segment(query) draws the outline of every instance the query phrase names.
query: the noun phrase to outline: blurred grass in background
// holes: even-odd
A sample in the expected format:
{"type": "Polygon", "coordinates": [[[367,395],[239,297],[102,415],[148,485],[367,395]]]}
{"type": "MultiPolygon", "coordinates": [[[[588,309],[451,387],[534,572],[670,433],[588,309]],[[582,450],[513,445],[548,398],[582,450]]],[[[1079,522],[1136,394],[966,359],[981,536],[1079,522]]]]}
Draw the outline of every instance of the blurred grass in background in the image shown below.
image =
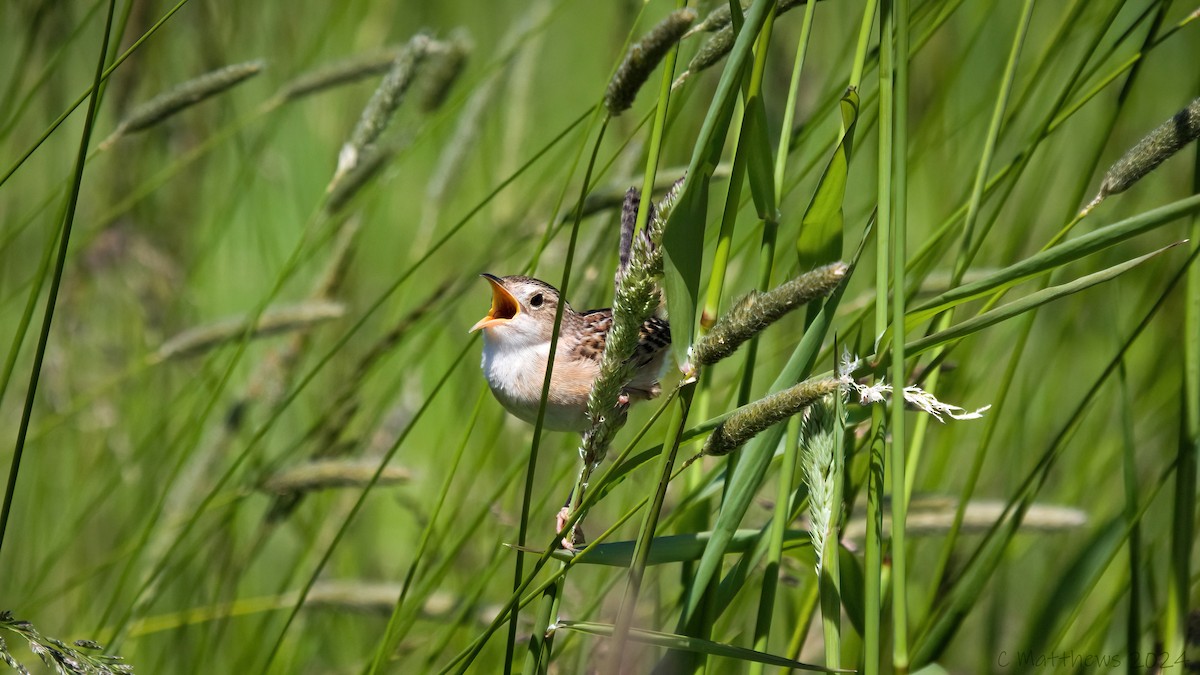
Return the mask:
{"type": "MultiPolygon", "coordinates": [[[[487,309],[488,291],[475,275],[528,273],[559,283],[573,211],[595,135],[588,122],[628,44],[676,6],[661,2],[216,3],[193,0],[168,19],[104,83],[0,557],[0,605],[52,636],[94,638],[144,672],[361,672],[378,659],[383,672],[438,672],[479,636],[509,599],[531,428],[509,417],[486,392],[469,326],[487,309]],[[293,99],[276,97],[300,76],[343,59],[394,51],[420,32],[468,56],[442,105],[422,110],[435,59],[429,56],[380,141],[382,167],[341,205],[328,192],[340,153],[395,52],[382,53],[369,76],[293,99]],[[263,71],[146,129],[101,143],[141,103],[212,70],[261,59],[263,71]],[[190,328],[217,336],[186,355],[163,347],[190,328]],[[394,449],[388,470],[356,506],[380,460],[394,449]],[[302,497],[280,474],[301,467],[302,497]],[[250,339],[258,315],[276,330],[250,339]]],[[[1058,269],[1053,284],[1080,278],[1192,235],[1193,242],[1038,313],[1020,352],[1023,317],[973,334],[950,352],[936,380],[938,397],[971,409],[998,402],[983,421],[928,425],[910,468],[912,520],[931,510],[943,525],[910,532],[906,585],[913,670],[935,661],[954,673],[1017,668],[1017,653],[1120,654],[1122,670],[1160,646],[1179,659],[1189,594],[1195,605],[1194,529],[1199,325],[1185,322],[1185,303],[1200,298],[1199,274],[1177,285],[1074,427],[1069,418],[1186,261],[1198,231],[1192,215],[1058,269]],[[972,506],[951,551],[942,550],[957,498],[1015,504],[1029,474],[1044,482],[1035,499],[1084,514],[1038,534],[1037,509],[987,572],[972,563],[990,521],[972,506]],[[1057,463],[1042,477],[1034,469],[1050,448],[1057,463]],[[1011,359],[1011,391],[996,400],[1011,359]],[[984,446],[977,483],[970,468],[984,446]]],[[[1035,254],[1094,196],[1105,169],[1148,131],[1197,97],[1200,48],[1185,2],[1140,2],[1041,2],[1033,8],[986,177],[1014,165],[971,211],[978,254],[961,272],[967,283],[1035,254]]],[[[0,398],[0,463],[12,459],[84,119],[84,104],[38,146],[35,141],[92,83],[109,4],[12,1],[0,14],[0,338],[16,357],[0,398]]],[[[906,155],[908,253],[921,251],[945,222],[962,225],[1023,8],[1017,2],[913,2],[906,155]]],[[[839,135],[838,104],[850,76],[864,4],[829,0],[816,5],[778,204],[779,240],[771,286],[795,276],[800,222],[839,135]]],[[[620,196],[642,180],[659,75],[652,76],[630,112],[612,119],[599,146],[568,293],[577,309],[608,305],[616,261],[620,196]]],[[[878,25],[868,46],[844,202],[844,257],[850,258],[879,204],[878,25]]],[[[805,534],[783,556],[766,653],[828,663],[813,614],[817,588],[805,534]]],[[[850,533],[865,516],[867,429],[848,429],[842,667],[861,667],[862,542],[850,533]]],[[[1125,193],[1109,197],[1068,236],[1080,235],[1195,194],[1194,144],[1125,193]]],[[[664,186],[684,173],[721,74],[723,64],[691,76],[671,96],[657,177],[664,186]]],[[[548,433],[533,482],[529,547],[544,547],[578,470],[578,437],[548,433]]],[[[658,535],[707,531],[716,519],[726,461],[699,461],[669,490],[658,535]]],[[[573,564],[556,608],[561,619],[614,624],[622,601],[623,569],[573,564]]],[[[885,327],[871,324],[877,242],[871,234],[828,337],[864,357],[885,327]]],[[[804,7],[775,19],[761,83],[769,139],[779,139],[804,7]]],[[[761,224],[744,189],[725,274],[722,306],[759,285],[761,224]]],[[[673,632],[692,566],[649,566],[633,625],[673,632]]],[[[709,641],[753,648],[763,568],[756,564],[740,592],[703,619],[709,641]]],[[[588,535],[597,536],[655,490],[658,478],[651,461],[637,466],[588,512],[588,535]]],[[[800,340],[807,318],[798,311],[761,335],[751,400],[762,397],[800,340]]],[[[608,638],[559,629],[551,655],[555,672],[605,671],[613,658],[608,638]]],[[[708,369],[688,427],[735,408],[744,357],[708,369]]],[[[960,246],[958,229],[906,277],[912,306],[948,288],[960,246]]],[[[173,8],[172,4],[116,1],[108,64],[173,8]]],[[[712,180],[702,279],[709,279],[728,172],[712,180]]],[[[783,450],[740,526],[769,527],[783,450]]],[[[497,631],[469,667],[478,673],[503,671],[505,634],[497,631]]],[[[648,672],[662,651],[631,643],[631,672],[648,672]]],[[[654,402],[635,408],[618,449],[656,412],[654,402]]],[[[744,656],[711,656],[711,672],[744,672],[744,656]]],[[[663,442],[667,415],[634,447],[634,455],[663,442]]],[[[893,662],[890,610],[882,613],[884,670],[893,662]]],[[[516,669],[537,612],[520,613],[516,669]]],[[[678,75],[706,35],[681,42],[678,75]]],[[[640,513],[611,537],[636,539],[640,513]]],[[[734,131],[725,145],[726,163],[742,141],[734,131]]],[[[34,660],[10,635],[14,657],[34,660]]],[[[851,404],[851,422],[871,417],[851,404]]]]}

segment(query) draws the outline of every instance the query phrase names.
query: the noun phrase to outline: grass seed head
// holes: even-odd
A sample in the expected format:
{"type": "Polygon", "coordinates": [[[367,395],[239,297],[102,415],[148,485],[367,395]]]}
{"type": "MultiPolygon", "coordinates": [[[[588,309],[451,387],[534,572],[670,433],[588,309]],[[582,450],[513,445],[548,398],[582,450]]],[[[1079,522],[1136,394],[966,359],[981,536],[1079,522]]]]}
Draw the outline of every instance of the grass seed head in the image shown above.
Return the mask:
{"type": "Polygon", "coordinates": [[[789,281],[767,292],[753,292],[739,299],[731,309],[717,320],[710,331],[693,345],[691,363],[696,366],[711,365],[731,355],[745,342],[793,310],[815,299],[826,296],[834,290],[844,277],[848,268],[842,261],[818,268],[789,281]]]}
{"type": "MultiPolygon", "coordinates": [[[[249,321],[247,317],[237,316],[186,330],[167,340],[155,353],[154,361],[162,361],[193,356],[238,339],[246,333],[249,321]]],[[[345,307],[339,303],[324,301],[309,301],[296,304],[269,308],[262,313],[252,331],[254,337],[268,336],[290,331],[307,329],[324,322],[339,318],[345,313],[345,307]]]]}
{"type": "Polygon", "coordinates": [[[415,78],[418,68],[429,53],[432,40],[426,34],[418,34],[412,38],[396,57],[383,80],[365,107],[358,123],[340,153],[334,180],[334,185],[348,172],[355,167],[364,151],[376,141],[390,123],[415,78]]]}
{"type": "Polygon", "coordinates": [[[339,212],[359,191],[375,178],[394,156],[405,141],[400,141],[371,146],[359,156],[356,152],[350,167],[330,184],[327,198],[324,207],[325,211],[331,214],[339,212]]]}
{"type": "Polygon", "coordinates": [[[708,68],[717,63],[731,51],[735,40],[735,33],[731,24],[719,30],[706,39],[689,62],[686,71],[678,77],[673,86],[678,87],[687,78],[708,68]]]}
{"type": "Polygon", "coordinates": [[[430,63],[424,78],[419,105],[422,111],[428,113],[441,107],[464,69],[468,58],[473,48],[473,44],[466,30],[459,29],[452,33],[448,41],[435,43],[436,47],[431,50],[430,63]]]}
{"type": "Polygon", "coordinates": [[[376,52],[346,58],[297,76],[282,86],[276,97],[280,102],[288,102],[333,88],[385,73],[390,69],[403,48],[399,45],[393,45],[376,52]]]}
{"type": "Polygon", "coordinates": [[[734,451],[759,433],[801,411],[823,397],[836,391],[842,386],[838,378],[826,378],[801,383],[783,391],[768,396],[744,407],[729,417],[712,432],[701,453],[711,456],[722,456],[734,451]]]}
{"type": "Polygon", "coordinates": [[[1081,212],[1081,216],[1086,215],[1110,195],[1124,192],[1170,157],[1200,136],[1200,97],[1184,108],[1144,137],[1109,168],[1104,177],[1098,194],[1081,212]]]}
{"type": "MultiPolygon", "coordinates": [[[[653,216],[642,233],[634,234],[627,261],[619,269],[613,304],[613,324],[606,338],[599,372],[588,398],[588,414],[593,423],[584,436],[581,454],[586,465],[592,466],[602,461],[613,438],[626,421],[625,409],[617,404],[621,391],[633,377],[636,366],[632,358],[638,344],[643,324],[655,314],[661,302],[661,291],[657,283],[662,271],[661,237],[666,222],[682,190],[683,179],[679,179],[653,210],[653,216]]],[[[636,219],[636,189],[628,193],[625,220],[636,219]]]]}
{"type": "MultiPolygon", "coordinates": [[[[277,494],[291,494],[338,488],[363,487],[370,483],[378,468],[378,459],[347,460],[338,459],[308,462],[278,472],[264,481],[262,487],[264,491],[277,494]]],[[[378,485],[392,485],[408,481],[411,477],[410,472],[400,467],[385,467],[376,481],[378,485]]]]}
{"type": "Polygon", "coordinates": [[[617,116],[632,106],[637,93],[658,64],[671,48],[675,46],[698,16],[693,8],[685,8],[671,13],[654,27],[640,40],[633,44],[610,83],[607,90],[604,103],[610,115],[617,116]]]}
{"type": "Polygon", "coordinates": [[[232,65],[205,74],[187,81],[168,91],[134,108],[118,125],[115,131],[99,146],[104,150],[122,136],[147,129],[160,123],[187,108],[228,90],[263,70],[265,63],[262,59],[249,62],[232,65]]]}
{"type": "Polygon", "coordinates": [[[843,480],[843,463],[839,454],[842,450],[837,444],[837,430],[846,421],[837,417],[834,397],[841,393],[824,395],[805,411],[801,436],[801,462],[804,479],[809,491],[809,505],[810,533],[816,558],[816,570],[819,576],[822,569],[826,544],[832,534],[836,539],[837,517],[841,510],[841,505],[837,503],[838,488],[843,480]]]}

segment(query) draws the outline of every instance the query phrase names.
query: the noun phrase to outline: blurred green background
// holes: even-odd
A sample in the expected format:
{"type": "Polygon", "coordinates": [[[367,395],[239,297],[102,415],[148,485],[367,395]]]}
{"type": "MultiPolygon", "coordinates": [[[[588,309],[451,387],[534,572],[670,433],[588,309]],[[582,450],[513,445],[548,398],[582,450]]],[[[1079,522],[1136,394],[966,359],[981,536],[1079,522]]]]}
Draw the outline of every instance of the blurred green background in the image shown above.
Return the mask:
{"type": "MultiPolygon", "coordinates": [[[[103,89],[0,560],[0,607],[57,637],[100,639],[144,673],[258,672],[279,639],[274,672],[361,673],[380,648],[395,598],[427,532],[387,672],[436,672],[481,632],[512,591],[512,563],[532,428],[506,415],[483,387],[477,337],[465,332],[489,307],[480,271],[561,280],[571,217],[594,134],[576,121],[598,103],[628,44],[674,7],[674,3],[620,1],[231,3],[191,0],[121,63],[103,89]],[[380,79],[378,74],[278,105],[267,105],[285,83],[331,62],[405,43],[418,31],[469,46],[466,65],[440,108],[422,112],[420,77],[383,136],[396,151],[344,207],[331,214],[324,202],[340,151],[380,79]],[[349,246],[334,294],[337,318],[245,342],[238,330],[192,356],[161,360],[157,350],[178,333],[267,307],[309,306],[342,246],[349,246]],[[284,509],[264,483],[316,455],[362,460],[370,469],[400,439],[390,466],[408,478],[373,490],[350,521],[362,485],[313,492],[284,509]],[[99,146],[136,105],[208,71],[259,58],[263,72],[152,127],[99,146]],[[317,588],[331,599],[304,607],[285,629],[297,593],[320,566],[317,588]],[[338,589],[367,592],[356,605],[338,589]]],[[[1144,651],[1162,635],[1175,478],[1164,478],[1181,442],[1185,340],[1183,287],[1178,288],[1126,356],[1122,378],[1107,382],[1064,447],[1038,501],[1079,509],[1087,523],[1050,534],[1018,534],[938,661],[953,673],[1005,669],[995,660],[1048,636],[1042,652],[1122,653],[1131,576],[1140,578],[1144,651]],[[1139,519],[1143,568],[1130,571],[1125,538],[1127,444],[1134,448],[1133,485],[1149,507],[1139,519]]],[[[1185,2],[1038,2],[989,176],[1016,159],[1029,159],[983,199],[978,227],[993,224],[967,277],[1011,264],[1036,252],[1094,195],[1105,168],[1143,135],[1197,96],[1200,45],[1185,2]],[[1085,104],[1042,138],[1060,97],[1085,104]],[[1131,78],[1123,63],[1153,43],[1131,78]]],[[[0,346],[17,354],[0,403],[0,459],[7,477],[50,283],[42,260],[52,260],[84,123],[85,102],[40,144],[35,142],[92,83],[108,3],[7,1],[0,15],[0,346]]],[[[919,249],[969,196],[1021,8],[1017,2],[914,2],[908,161],[910,252],[919,249]]],[[[973,498],[1006,502],[1187,256],[1178,248],[1103,286],[1060,300],[1037,316],[1005,402],[988,412],[996,426],[973,498]]],[[[796,105],[796,125],[781,203],[775,283],[797,272],[794,245],[802,216],[838,135],[836,103],[847,84],[863,3],[819,2],[796,105]]],[[[952,353],[936,394],[969,410],[993,403],[1022,319],[971,336],[952,353]]],[[[593,198],[641,184],[658,74],[627,113],[613,120],[599,149],[593,198]]],[[[877,87],[872,48],[844,205],[846,256],[852,253],[877,203],[877,87]]],[[[959,497],[986,423],[931,424],[913,477],[915,494],[959,497]]],[[[611,204],[582,220],[569,297],[577,309],[608,305],[616,261],[617,213],[611,204]]],[[[578,471],[577,437],[547,434],[534,480],[530,546],[543,547],[578,471]]],[[[1111,197],[1078,227],[1080,234],[1195,193],[1192,147],[1126,193],[1111,197]]],[[[665,181],[682,175],[719,76],[721,65],[691,77],[674,95],[659,171],[665,181]]],[[[580,565],[566,581],[563,617],[612,622],[620,602],[622,570],[580,565]]],[[[777,19],[763,82],[769,137],[779,138],[803,9],[777,19]]],[[[811,616],[801,609],[812,588],[811,559],[797,553],[784,566],[771,652],[783,653],[811,616]]],[[[728,302],[756,285],[760,226],[745,191],[724,294],[728,302]]],[[[933,576],[942,538],[911,539],[908,587],[916,631],[944,591],[933,576]]],[[[873,241],[845,296],[835,329],[859,354],[869,354],[875,329],[850,323],[873,300],[873,241]]],[[[670,631],[681,582],[679,566],[661,566],[648,574],[638,625],[670,631]]],[[[803,311],[765,332],[755,367],[755,397],[763,394],[805,328],[803,311]]],[[[1059,273],[1073,279],[1187,237],[1181,221],[1077,262],[1059,273]]],[[[588,534],[599,533],[655,488],[652,462],[637,469],[588,515],[588,534]]],[[[117,1],[111,54],[121,54],[172,8],[168,2],[117,1]]],[[[713,625],[712,639],[747,646],[759,582],[753,580],[713,625]]],[[[585,672],[606,658],[603,639],[564,634],[555,644],[554,672],[585,672]]],[[[742,360],[713,368],[703,420],[732,408],[742,360]]],[[[671,489],[666,512],[725,466],[706,460],[671,489]]],[[[941,249],[922,281],[936,292],[953,266],[957,238],[941,249]]],[[[472,671],[500,672],[504,630],[487,643],[472,671]]],[[[710,521],[719,489],[663,530],[710,521]]],[[[742,527],[766,524],[776,487],[767,481],[742,527]]],[[[973,533],[958,540],[947,574],[963,568],[981,539],[973,533]]],[[[798,656],[821,663],[819,619],[798,656]]],[[[716,179],[709,214],[719,220],[726,182],[716,179]]],[[[637,407],[619,448],[655,409],[637,407]]],[[[713,672],[743,672],[744,662],[713,658],[713,672]]],[[[682,42],[679,73],[703,37],[682,42]]],[[[638,448],[662,441],[661,421],[638,448]]],[[[634,538],[640,515],[615,535],[634,538]]],[[[11,635],[13,655],[35,661],[11,635]]]]}

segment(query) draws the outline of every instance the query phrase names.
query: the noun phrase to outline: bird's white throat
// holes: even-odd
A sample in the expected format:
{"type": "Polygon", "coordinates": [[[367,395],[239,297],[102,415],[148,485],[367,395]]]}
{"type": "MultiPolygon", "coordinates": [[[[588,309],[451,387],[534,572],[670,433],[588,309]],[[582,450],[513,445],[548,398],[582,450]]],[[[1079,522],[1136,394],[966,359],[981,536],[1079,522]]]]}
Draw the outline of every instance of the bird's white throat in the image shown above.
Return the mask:
{"type": "MultiPolygon", "coordinates": [[[[536,421],[550,345],[548,341],[531,339],[528,334],[505,330],[509,325],[485,330],[481,366],[490,388],[497,399],[506,409],[519,418],[531,423],[536,421]]],[[[579,408],[557,404],[552,398],[547,403],[544,427],[551,430],[581,430],[586,422],[585,411],[579,408]]],[[[560,339],[559,350],[561,356],[565,345],[560,339]]],[[[560,379],[557,363],[555,381],[560,379]]]]}

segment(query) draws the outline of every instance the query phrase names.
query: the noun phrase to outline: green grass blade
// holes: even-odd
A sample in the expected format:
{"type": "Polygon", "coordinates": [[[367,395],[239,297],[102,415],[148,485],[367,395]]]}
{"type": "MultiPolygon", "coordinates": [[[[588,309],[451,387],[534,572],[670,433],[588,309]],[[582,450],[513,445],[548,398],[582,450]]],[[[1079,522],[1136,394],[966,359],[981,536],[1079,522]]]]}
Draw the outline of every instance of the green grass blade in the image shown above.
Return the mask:
{"type": "Polygon", "coordinates": [[[155,33],[189,1],[180,0],[107,68],[103,70],[100,79],[94,83],[92,87],[81,94],[42,134],[5,173],[0,179],[0,186],[4,185],[17,171],[79,106],[91,96],[93,92],[98,91],[100,83],[104,81],[130,56],[148,39],[155,33]]]}
{"type": "MultiPolygon", "coordinates": [[[[1025,513],[1032,504],[1050,471],[1061,457],[1065,443],[1079,426],[1082,417],[1104,382],[1118,367],[1131,345],[1140,337],[1183,276],[1187,268],[1197,257],[1194,252],[1186,264],[1173,277],[1157,300],[1122,344],[1117,354],[1097,377],[1025,479],[1006,508],[1006,515],[992,529],[968,562],[959,577],[944,595],[944,599],[933,611],[914,643],[912,662],[919,666],[940,656],[968,613],[978,600],[980,593],[998,566],[1008,545],[1018,530],[1025,513]]],[[[1153,502],[1154,495],[1147,495],[1146,506],[1153,502]]]]}
{"type": "Polygon", "coordinates": [[[672,351],[679,363],[684,363],[695,331],[697,310],[700,306],[700,283],[703,254],[704,233],[708,202],[709,181],[719,161],[738,93],[745,65],[774,0],[755,0],[746,14],[744,23],[728,59],[694,148],[683,193],[669,218],[663,238],[664,262],[664,284],[672,329],[672,351]]]}
{"type": "Polygon", "coordinates": [[[1098,527],[1091,538],[1072,561],[1062,571],[1057,582],[1051,584],[1053,591],[1048,595],[1027,625],[1020,647],[1036,654],[1049,653],[1056,648],[1061,634],[1084,607],[1084,602],[1094,587],[1116,557],[1125,541],[1130,528],[1136,521],[1131,522],[1123,512],[1098,527]]]}
{"type": "MultiPolygon", "coordinates": [[[[711,531],[654,537],[645,565],[657,565],[699,560],[705,548],[715,534],[711,531]]],[[[552,554],[554,558],[576,564],[627,567],[631,564],[637,541],[631,540],[596,544],[581,552],[574,552],[559,548],[552,554]]],[[[761,537],[761,531],[757,529],[740,529],[734,532],[726,548],[726,554],[742,553],[751,549],[761,537]]],[[[803,546],[810,543],[808,530],[787,530],[781,542],[782,549],[789,549],[803,546]]]]}
{"type": "Polygon", "coordinates": [[[1068,263],[1155,229],[1188,215],[1200,212],[1200,195],[1195,195],[1098,229],[1035,254],[984,278],[958,287],[924,302],[911,310],[906,320],[906,327],[916,326],[944,310],[983,296],[990,292],[1005,290],[1039,275],[1047,273],[1068,263]]]}
{"type": "Polygon", "coordinates": [[[800,235],[796,242],[800,268],[804,270],[838,260],[842,254],[844,225],[843,206],[848,175],[850,150],[859,113],[859,97],[856,90],[850,88],[841,99],[840,107],[843,130],[802,219],[800,235]]]}
{"type": "MultiPolygon", "coordinates": [[[[837,672],[851,672],[830,669],[748,649],[683,635],[642,629],[629,629],[629,640],[654,646],[712,656],[757,662],[799,670],[830,673],[837,672]]],[[[604,637],[612,637],[615,633],[615,626],[608,624],[572,621],[562,621],[557,624],[556,630],[566,630],[604,637]]]]}
{"type": "Polygon", "coordinates": [[[907,347],[911,355],[916,355],[975,333],[987,327],[1016,316],[1058,299],[1077,293],[1093,286],[1113,279],[1141,264],[1178,245],[1175,243],[1125,262],[1085,276],[1070,282],[1046,288],[1015,301],[1001,306],[957,324],[945,330],[909,343],[907,347]]]}
{"type": "MultiPolygon", "coordinates": [[[[1200,333],[1200,268],[1194,263],[1188,274],[1185,293],[1184,369],[1180,400],[1181,409],[1176,457],[1177,467],[1172,516],[1169,575],[1167,585],[1167,602],[1164,619],[1165,648],[1167,653],[1183,654],[1190,634],[1192,599],[1191,557],[1196,537],[1197,468],[1200,463],[1200,333]]],[[[1194,214],[1188,231],[1192,239],[1193,255],[1200,251],[1200,218],[1194,214]]],[[[1193,164],[1193,190],[1200,193],[1200,153],[1193,164]]]]}
{"type": "MultiPolygon", "coordinates": [[[[783,425],[775,425],[750,441],[740,452],[741,457],[731,481],[727,499],[722,505],[713,534],[696,569],[695,578],[685,597],[679,621],[678,633],[694,632],[701,613],[703,591],[717,572],[727,546],[745,515],[783,433],[783,425]]],[[[811,371],[845,289],[844,282],[826,300],[810,325],[788,361],[770,388],[770,393],[778,392],[800,381],[811,371]]],[[[850,279],[863,248],[861,244],[846,274],[846,279],[850,279]]]]}
{"type": "Polygon", "coordinates": [[[99,104],[99,86],[102,79],[116,4],[115,0],[110,0],[97,64],[87,110],[73,172],[73,179],[64,212],[57,257],[54,268],[28,385],[0,513],[0,550],[2,550],[17,483],[18,476],[50,332],[62,279],[82,183],[84,169],[99,104]]]}

